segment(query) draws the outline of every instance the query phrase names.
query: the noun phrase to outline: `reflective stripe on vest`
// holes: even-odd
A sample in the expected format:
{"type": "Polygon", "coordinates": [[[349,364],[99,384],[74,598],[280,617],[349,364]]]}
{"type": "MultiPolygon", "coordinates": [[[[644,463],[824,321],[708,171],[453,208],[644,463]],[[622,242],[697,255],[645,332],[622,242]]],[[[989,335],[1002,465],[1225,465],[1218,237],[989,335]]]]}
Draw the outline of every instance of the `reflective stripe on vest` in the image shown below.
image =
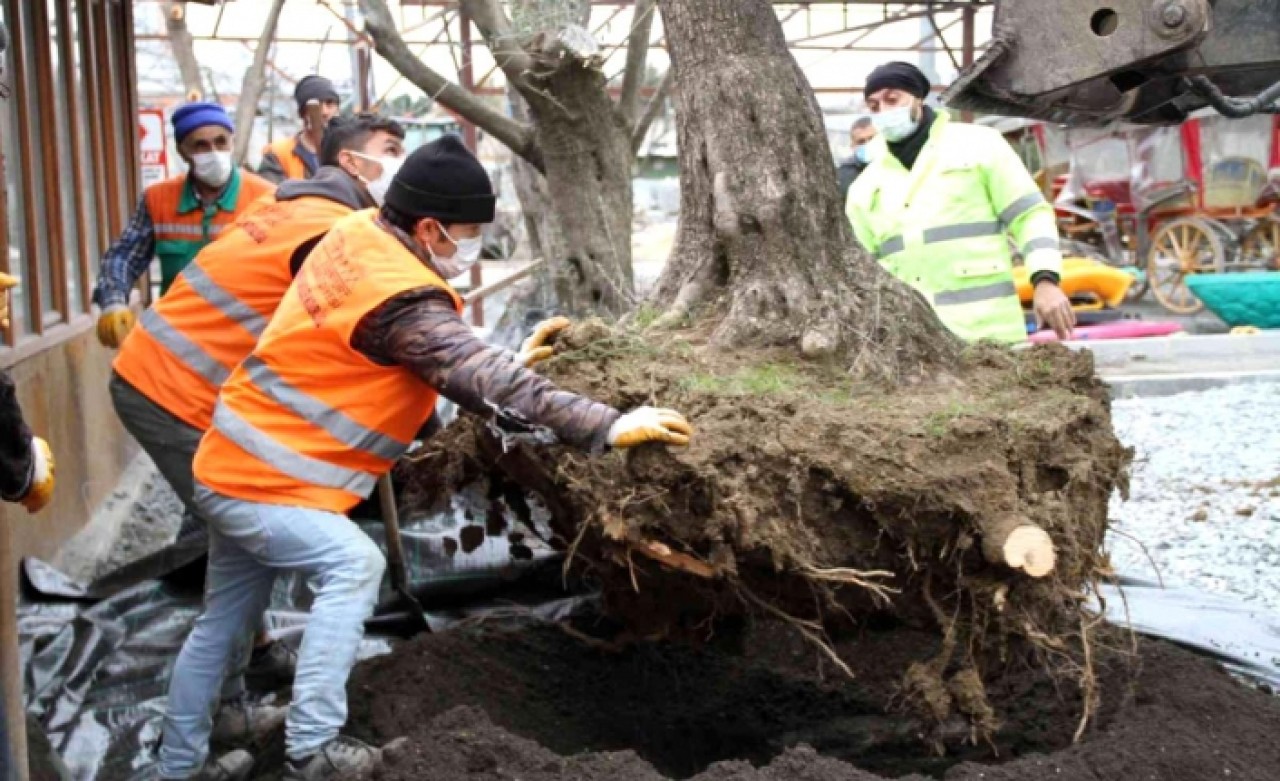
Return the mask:
{"type": "Polygon", "coordinates": [[[257,337],[266,327],[268,320],[252,308],[243,303],[212,280],[197,262],[186,267],[182,275],[194,291],[207,303],[257,337]]]}
{"type": "Polygon", "coordinates": [[[1045,249],[1060,250],[1060,240],[1056,235],[1051,237],[1040,237],[1030,240],[1020,248],[1020,252],[1024,257],[1037,250],[1045,249]]]}
{"type": "MultiPolygon", "coordinates": [[[[926,245],[948,241],[999,235],[1004,231],[1001,222],[984,221],[971,223],[961,223],[930,228],[923,231],[921,244],[926,245]]],[[[883,241],[877,257],[882,260],[907,249],[906,238],[899,234],[883,241]]]]}
{"type": "Polygon", "coordinates": [[[411,442],[435,405],[437,390],[405,366],[381,366],[352,346],[352,336],[368,313],[406,291],[431,287],[448,293],[459,311],[462,301],[441,277],[378,223],[375,209],[346,216],[333,225],[303,266],[250,355],[242,359],[220,391],[212,425],[192,464],[197,479],[210,489],[240,500],[307,507],[344,513],[373,491],[376,476],[386,473],[411,442]]]}
{"type": "Polygon", "coordinates": [[[301,454],[278,443],[254,427],[227,407],[220,398],[215,408],[213,419],[214,428],[233,443],[255,457],[283,473],[298,480],[367,497],[376,484],[377,476],[366,472],[349,469],[301,454]]]}
{"type": "Polygon", "coordinates": [[[140,324],[153,338],[185,364],[202,377],[217,386],[221,385],[230,377],[230,371],[196,344],[176,329],[153,308],[149,308],[143,314],[140,324]]]}
{"type": "Polygon", "coordinates": [[[407,450],[409,443],[401,442],[367,428],[340,411],[290,385],[256,356],[251,354],[241,365],[257,388],[282,406],[323,429],[343,444],[385,460],[394,461],[407,450]]]}
{"type": "MultiPolygon", "coordinates": [[[[156,234],[175,234],[185,236],[203,237],[204,233],[204,227],[199,224],[163,223],[155,223],[153,227],[156,234]]],[[[210,226],[211,232],[214,226],[210,226]]]]}
{"type": "Polygon", "coordinates": [[[975,287],[935,293],[933,303],[937,306],[950,306],[974,303],[1017,295],[1015,283],[1010,280],[975,287]]]}
{"type": "Polygon", "coordinates": [[[1045,202],[1041,193],[1034,192],[1019,198],[1005,208],[999,216],[1001,223],[1006,227],[1010,226],[1018,219],[1033,209],[1045,202]]]}

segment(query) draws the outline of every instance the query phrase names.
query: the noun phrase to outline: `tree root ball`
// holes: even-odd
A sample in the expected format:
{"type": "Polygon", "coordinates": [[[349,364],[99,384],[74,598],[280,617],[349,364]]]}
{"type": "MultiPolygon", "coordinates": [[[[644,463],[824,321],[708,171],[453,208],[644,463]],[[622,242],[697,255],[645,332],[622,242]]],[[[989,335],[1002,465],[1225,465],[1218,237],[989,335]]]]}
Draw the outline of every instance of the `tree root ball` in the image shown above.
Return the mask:
{"type": "Polygon", "coordinates": [[[427,506],[463,482],[482,476],[522,488],[546,506],[570,567],[589,571],[604,588],[604,609],[635,637],[705,637],[715,632],[719,619],[748,614],[787,622],[842,671],[856,676],[858,660],[837,655],[830,637],[877,621],[937,631],[944,639],[939,654],[917,660],[931,675],[902,669],[905,682],[928,683],[930,718],[939,723],[958,710],[984,730],[997,719],[982,703],[982,683],[1019,654],[1094,693],[1087,644],[1096,618],[1084,612],[1086,590],[1109,571],[1103,547],[1109,498],[1115,489],[1126,490],[1130,453],[1112,433],[1107,388],[1095,377],[1091,356],[1052,345],[1019,351],[984,346],[969,348],[946,376],[898,386],[864,382],[838,365],[802,359],[791,350],[710,348],[705,331],[663,332],[613,329],[588,321],[563,336],[559,354],[541,368],[559,385],[626,410],[647,403],[686,413],[697,431],[689,448],[650,446],[592,457],[561,446],[500,445],[485,422],[465,416],[430,443],[427,455],[403,470],[411,501],[427,506]]]}

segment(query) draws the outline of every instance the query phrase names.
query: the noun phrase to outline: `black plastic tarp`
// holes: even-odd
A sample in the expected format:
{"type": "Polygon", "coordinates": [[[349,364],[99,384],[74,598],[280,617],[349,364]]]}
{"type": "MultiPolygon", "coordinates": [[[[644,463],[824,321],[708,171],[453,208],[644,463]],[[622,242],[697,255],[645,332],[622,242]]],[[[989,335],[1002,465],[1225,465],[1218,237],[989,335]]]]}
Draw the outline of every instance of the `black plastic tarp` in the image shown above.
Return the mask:
{"type": "MultiPolygon", "coordinates": [[[[79,584],[38,559],[23,561],[24,598],[19,610],[19,632],[24,668],[24,691],[29,714],[77,780],[153,779],[154,757],[171,666],[199,611],[206,539],[198,532],[91,584],[79,584]]],[[[510,523],[511,513],[490,498],[483,485],[460,493],[445,510],[430,517],[408,521],[402,532],[413,593],[427,606],[431,628],[440,632],[460,622],[480,618],[506,621],[559,620],[590,600],[559,588],[559,555],[538,539],[548,532],[535,521],[537,535],[510,523]]],[[[305,627],[309,591],[299,578],[279,579],[266,625],[276,639],[297,644],[305,627]]],[[[385,584],[361,650],[361,658],[388,652],[406,623],[395,593],[385,584]]],[[[361,521],[362,528],[382,546],[383,528],[377,521],[361,521]]]]}

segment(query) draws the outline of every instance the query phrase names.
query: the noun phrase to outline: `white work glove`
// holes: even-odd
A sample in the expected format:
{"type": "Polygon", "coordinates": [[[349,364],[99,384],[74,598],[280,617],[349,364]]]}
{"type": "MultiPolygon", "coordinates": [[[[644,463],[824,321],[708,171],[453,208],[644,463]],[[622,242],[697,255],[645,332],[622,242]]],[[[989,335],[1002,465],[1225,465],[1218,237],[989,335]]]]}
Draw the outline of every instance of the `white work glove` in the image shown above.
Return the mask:
{"type": "Polygon", "coordinates": [[[571,326],[572,322],[567,317],[559,316],[544,321],[538,324],[531,335],[522,343],[520,350],[514,357],[524,368],[529,368],[538,363],[552,357],[555,349],[547,344],[562,332],[571,326]]]}
{"type": "Polygon", "coordinates": [[[110,304],[102,310],[97,323],[97,335],[100,342],[103,346],[113,349],[118,349],[136,323],[136,316],[126,303],[110,304]]]}
{"type": "Polygon", "coordinates": [[[27,493],[19,502],[31,513],[37,513],[51,501],[54,489],[55,460],[48,444],[43,438],[33,437],[31,444],[34,462],[32,481],[27,493]]]}
{"type": "Polygon", "coordinates": [[[692,427],[680,413],[673,410],[644,406],[624,414],[616,420],[609,430],[607,440],[608,444],[615,448],[628,448],[648,442],[653,442],[684,446],[688,444],[693,433],[692,427]]]}

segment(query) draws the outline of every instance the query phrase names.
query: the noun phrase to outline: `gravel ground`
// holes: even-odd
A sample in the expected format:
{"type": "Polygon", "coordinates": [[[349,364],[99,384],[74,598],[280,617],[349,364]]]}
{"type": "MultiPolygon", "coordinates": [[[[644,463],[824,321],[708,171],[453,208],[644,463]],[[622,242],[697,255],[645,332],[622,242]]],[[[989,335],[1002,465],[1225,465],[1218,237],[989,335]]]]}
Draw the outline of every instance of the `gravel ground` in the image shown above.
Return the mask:
{"type": "Polygon", "coordinates": [[[1254,383],[1166,397],[1115,401],[1114,422],[1120,439],[1136,449],[1130,501],[1113,498],[1111,547],[1115,568],[1125,575],[1156,579],[1153,561],[1167,586],[1188,586],[1215,593],[1234,596],[1260,608],[1280,609],[1280,385],[1254,383]]]}

